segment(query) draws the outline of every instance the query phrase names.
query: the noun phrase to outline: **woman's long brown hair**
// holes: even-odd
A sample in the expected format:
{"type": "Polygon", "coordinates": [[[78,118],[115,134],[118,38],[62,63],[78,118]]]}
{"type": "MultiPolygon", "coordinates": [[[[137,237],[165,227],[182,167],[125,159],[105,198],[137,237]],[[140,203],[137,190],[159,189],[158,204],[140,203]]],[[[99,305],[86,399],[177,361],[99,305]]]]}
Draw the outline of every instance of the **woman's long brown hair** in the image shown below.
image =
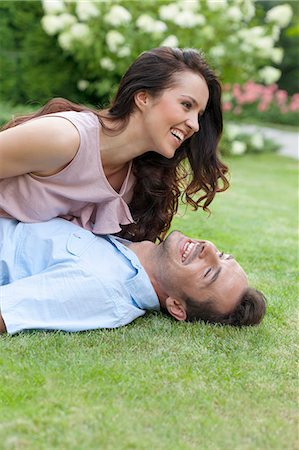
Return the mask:
{"type": "Polygon", "coordinates": [[[36,117],[56,112],[89,110],[95,113],[106,131],[110,130],[103,122],[104,118],[114,121],[120,125],[117,131],[124,129],[135,106],[134,97],[136,93],[144,90],[154,97],[158,97],[166,89],[176,84],[176,74],[188,71],[201,75],[206,81],[209,91],[209,100],[205,111],[200,120],[200,130],[178,148],[173,158],[168,159],[154,152],[148,152],[134,159],[132,169],[136,179],[133,196],[129,206],[135,223],[123,227],[122,231],[119,235],[134,241],[163,239],[171,224],[172,219],[178,209],[179,200],[190,205],[196,210],[201,207],[206,211],[217,193],[223,191],[230,187],[226,175],[228,167],[220,161],[217,150],[223,127],[221,103],[221,87],[214,73],[206,63],[202,54],[194,49],[175,49],[167,47],[162,47],[142,53],[129,68],[122,78],[118,90],[110,107],[106,110],[100,111],[59,98],[50,100],[45,106],[35,113],[13,119],[3,129],[9,128],[36,117]]]}

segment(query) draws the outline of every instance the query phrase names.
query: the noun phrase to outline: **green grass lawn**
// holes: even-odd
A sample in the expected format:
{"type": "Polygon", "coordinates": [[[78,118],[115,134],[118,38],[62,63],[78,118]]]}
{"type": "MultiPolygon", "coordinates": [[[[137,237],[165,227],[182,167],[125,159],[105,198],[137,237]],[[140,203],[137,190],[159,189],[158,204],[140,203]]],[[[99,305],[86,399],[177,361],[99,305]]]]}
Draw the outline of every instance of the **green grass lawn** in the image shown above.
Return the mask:
{"type": "Polygon", "coordinates": [[[268,300],[268,310],[264,322],[258,327],[239,329],[201,324],[177,323],[170,318],[157,314],[150,314],[121,329],[95,331],[78,334],[35,332],[0,338],[1,381],[0,386],[0,449],[35,450],[65,449],[78,450],[92,449],[115,450],[131,449],[142,450],[183,450],[187,449],[220,450],[298,450],[298,403],[296,355],[297,315],[296,303],[297,299],[297,161],[270,154],[254,156],[246,156],[228,161],[232,174],[230,190],[218,196],[212,206],[213,212],[210,217],[201,212],[189,212],[175,219],[173,227],[195,237],[213,240],[221,250],[229,251],[238,259],[250,275],[251,284],[264,292],[268,300]]]}

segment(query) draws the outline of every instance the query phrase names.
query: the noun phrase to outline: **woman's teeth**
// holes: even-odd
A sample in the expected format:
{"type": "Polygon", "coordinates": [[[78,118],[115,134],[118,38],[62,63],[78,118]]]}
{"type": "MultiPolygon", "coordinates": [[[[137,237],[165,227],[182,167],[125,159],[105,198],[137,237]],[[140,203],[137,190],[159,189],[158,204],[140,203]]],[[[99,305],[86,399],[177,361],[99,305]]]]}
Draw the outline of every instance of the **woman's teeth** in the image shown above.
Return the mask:
{"type": "Polygon", "coordinates": [[[176,137],[180,142],[184,139],[184,135],[181,131],[174,129],[172,129],[170,130],[172,135],[176,137]]]}

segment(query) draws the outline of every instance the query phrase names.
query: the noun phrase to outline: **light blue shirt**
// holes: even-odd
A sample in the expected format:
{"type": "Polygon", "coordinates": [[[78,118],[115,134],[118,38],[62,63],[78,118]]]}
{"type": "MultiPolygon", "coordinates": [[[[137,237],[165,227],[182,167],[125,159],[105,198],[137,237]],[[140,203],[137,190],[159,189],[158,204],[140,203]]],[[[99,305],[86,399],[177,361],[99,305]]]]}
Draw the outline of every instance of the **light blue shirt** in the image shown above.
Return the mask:
{"type": "Polygon", "coordinates": [[[134,253],[113,236],[100,237],[69,222],[58,218],[47,222],[30,224],[21,223],[10,219],[0,218],[0,308],[8,333],[13,334],[22,330],[32,329],[65,330],[70,332],[101,328],[112,328],[126,325],[149,310],[160,310],[159,301],[148,276],[134,253]]]}

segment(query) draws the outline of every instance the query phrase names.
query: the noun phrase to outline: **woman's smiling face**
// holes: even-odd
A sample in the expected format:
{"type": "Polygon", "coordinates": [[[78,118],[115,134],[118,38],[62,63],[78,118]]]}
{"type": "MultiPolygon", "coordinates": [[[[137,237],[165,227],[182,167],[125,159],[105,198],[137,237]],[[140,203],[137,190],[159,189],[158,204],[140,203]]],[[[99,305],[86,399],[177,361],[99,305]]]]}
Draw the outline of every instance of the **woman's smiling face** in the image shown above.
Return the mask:
{"type": "Polygon", "coordinates": [[[167,89],[157,98],[152,97],[144,92],[145,104],[142,112],[143,116],[144,134],[144,138],[149,151],[154,151],[167,158],[172,158],[175,152],[182,142],[190,137],[199,130],[199,118],[204,113],[209,97],[208,87],[204,78],[190,71],[185,71],[175,76],[175,84],[171,87],[167,89]]]}

